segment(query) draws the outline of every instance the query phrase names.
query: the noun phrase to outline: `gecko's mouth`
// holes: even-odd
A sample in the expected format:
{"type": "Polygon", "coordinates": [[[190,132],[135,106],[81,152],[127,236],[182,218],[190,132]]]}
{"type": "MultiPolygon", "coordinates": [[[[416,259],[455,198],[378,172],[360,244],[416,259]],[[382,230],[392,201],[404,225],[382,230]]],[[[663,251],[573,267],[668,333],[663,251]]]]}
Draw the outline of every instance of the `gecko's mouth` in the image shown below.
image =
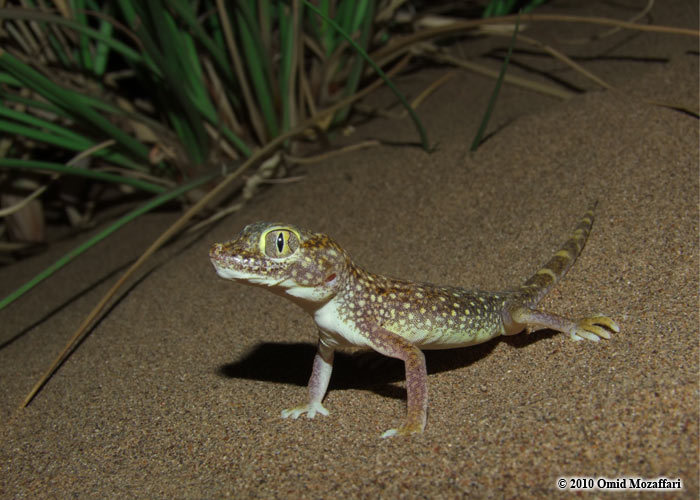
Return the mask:
{"type": "Polygon", "coordinates": [[[270,287],[278,287],[283,279],[259,275],[246,271],[219,265],[216,261],[212,261],[216,272],[220,277],[225,279],[270,287]]]}
{"type": "Polygon", "coordinates": [[[249,261],[239,256],[227,254],[224,250],[223,254],[220,248],[221,244],[215,244],[210,251],[210,260],[216,272],[221,278],[256,285],[276,287],[285,279],[272,276],[267,276],[245,268],[242,264],[249,264],[249,261]]]}
{"type": "MultiPolygon", "coordinates": [[[[221,277],[225,279],[255,283],[275,284],[275,280],[235,266],[231,266],[231,262],[226,262],[224,259],[212,258],[211,262],[217,274],[221,277]]],[[[227,260],[232,261],[232,259],[228,259],[227,260]]]]}

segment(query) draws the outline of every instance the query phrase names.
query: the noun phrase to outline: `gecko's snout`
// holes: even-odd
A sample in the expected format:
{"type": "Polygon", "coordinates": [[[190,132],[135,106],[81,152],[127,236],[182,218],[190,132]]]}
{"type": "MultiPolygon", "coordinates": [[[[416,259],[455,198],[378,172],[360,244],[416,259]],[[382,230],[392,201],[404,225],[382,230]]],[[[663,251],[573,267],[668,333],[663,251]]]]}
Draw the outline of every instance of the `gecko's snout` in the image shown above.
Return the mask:
{"type": "Polygon", "coordinates": [[[210,248],[209,253],[209,257],[212,261],[216,261],[221,259],[221,258],[225,253],[225,246],[221,243],[214,243],[210,248]]]}

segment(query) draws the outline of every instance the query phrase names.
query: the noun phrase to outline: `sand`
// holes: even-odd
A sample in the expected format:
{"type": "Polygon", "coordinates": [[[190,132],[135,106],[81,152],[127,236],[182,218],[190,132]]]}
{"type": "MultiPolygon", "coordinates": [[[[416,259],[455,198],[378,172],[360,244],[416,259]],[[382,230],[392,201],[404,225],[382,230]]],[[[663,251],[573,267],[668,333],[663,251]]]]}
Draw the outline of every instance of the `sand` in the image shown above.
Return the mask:
{"type": "MultiPolygon", "coordinates": [[[[484,144],[473,155],[468,150],[493,83],[489,79],[460,71],[418,109],[436,150],[430,155],[413,146],[418,138],[409,119],[373,119],[359,126],[346,143],[377,137],[386,144],[292,170],[302,181],[264,189],[242,210],[202,234],[181,238],[154,256],[28,408],[18,411],[18,405],[88,312],[128,264],[178,216],[169,211],[148,215],[99,245],[0,314],[0,491],[3,498],[187,498],[552,497],[559,477],[681,479],[684,487],[674,497],[698,498],[698,121],[690,115],[642,101],[653,98],[698,110],[698,41],[689,37],[625,32],[585,45],[564,45],[559,40],[591,35],[602,28],[582,25],[531,25],[526,34],[553,42],[620,90],[606,91],[546,57],[520,54],[513,73],[547,82],[547,74],[583,92],[566,102],[510,86],[504,86],[484,144]],[[312,321],[303,311],[279,296],[217,278],[206,256],[211,243],[231,238],[245,224],[259,220],[284,220],[331,234],[366,269],[403,278],[492,290],[516,286],[545,262],[564,240],[591,201],[598,199],[597,220],[585,250],[564,281],[542,301],[543,309],[574,317],[601,311],[618,321],[622,331],[604,342],[574,342],[552,331],[497,339],[475,347],[427,353],[430,401],[428,424],[424,435],[382,440],[379,434],[402,421],[406,407],[402,364],[373,354],[339,353],[326,402],[328,418],[281,420],[279,410],[303,402],[317,338],[312,321]]],[[[53,244],[46,253],[0,270],[0,293],[4,295],[91,234],[53,244]]],[[[653,22],[697,29],[697,2],[659,2],[652,12],[653,22]]],[[[610,4],[552,2],[548,11],[628,17],[634,11],[610,4]]],[[[402,90],[412,97],[452,68],[421,69],[397,80],[402,90]]],[[[460,43],[461,55],[477,57],[490,43],[503,48],[505,40],[460,43]]],[[[384,90],[370,99],[374,104],[393,102],[384,90]]],[[[476,59],[497,68],[497,60],[476,59]]]]}

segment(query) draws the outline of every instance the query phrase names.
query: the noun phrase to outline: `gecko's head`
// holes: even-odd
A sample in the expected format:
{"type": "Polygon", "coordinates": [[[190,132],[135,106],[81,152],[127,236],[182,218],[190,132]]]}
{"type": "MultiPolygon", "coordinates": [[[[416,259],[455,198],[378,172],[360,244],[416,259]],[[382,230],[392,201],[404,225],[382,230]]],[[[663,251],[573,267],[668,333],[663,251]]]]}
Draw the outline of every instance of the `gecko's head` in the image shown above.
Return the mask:
{"type": "Polygon", "coordinates": [[[209,255],[217,273],[224,278],[259,286],[269,287],[272,291],[285,293],[292,297],[315,303],[324,303],[335,295],[339,283],[347,268],[348,258],[344,251],[330,238],[323,234],[312,233],[295,226],[285,224],[259,222],[247,226],[233,239],[225,243],[216,243],[211,247],[209,255]]]}

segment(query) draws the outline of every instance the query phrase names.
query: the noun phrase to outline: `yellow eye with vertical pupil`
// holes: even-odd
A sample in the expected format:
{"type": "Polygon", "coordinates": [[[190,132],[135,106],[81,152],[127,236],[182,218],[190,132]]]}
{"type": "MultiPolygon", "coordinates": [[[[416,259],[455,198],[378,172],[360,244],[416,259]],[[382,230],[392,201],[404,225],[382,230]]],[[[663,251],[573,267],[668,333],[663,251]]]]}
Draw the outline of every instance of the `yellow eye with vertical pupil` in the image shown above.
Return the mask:
{"type": "Polygon", "coordinates": [[[299,246],[299,237],[293,232],[286,229],[275,229],[266,233],[264,236],[263,250],[266,255],[273,258],[279,258],[286,257],[294,253],[299,246]]]}

